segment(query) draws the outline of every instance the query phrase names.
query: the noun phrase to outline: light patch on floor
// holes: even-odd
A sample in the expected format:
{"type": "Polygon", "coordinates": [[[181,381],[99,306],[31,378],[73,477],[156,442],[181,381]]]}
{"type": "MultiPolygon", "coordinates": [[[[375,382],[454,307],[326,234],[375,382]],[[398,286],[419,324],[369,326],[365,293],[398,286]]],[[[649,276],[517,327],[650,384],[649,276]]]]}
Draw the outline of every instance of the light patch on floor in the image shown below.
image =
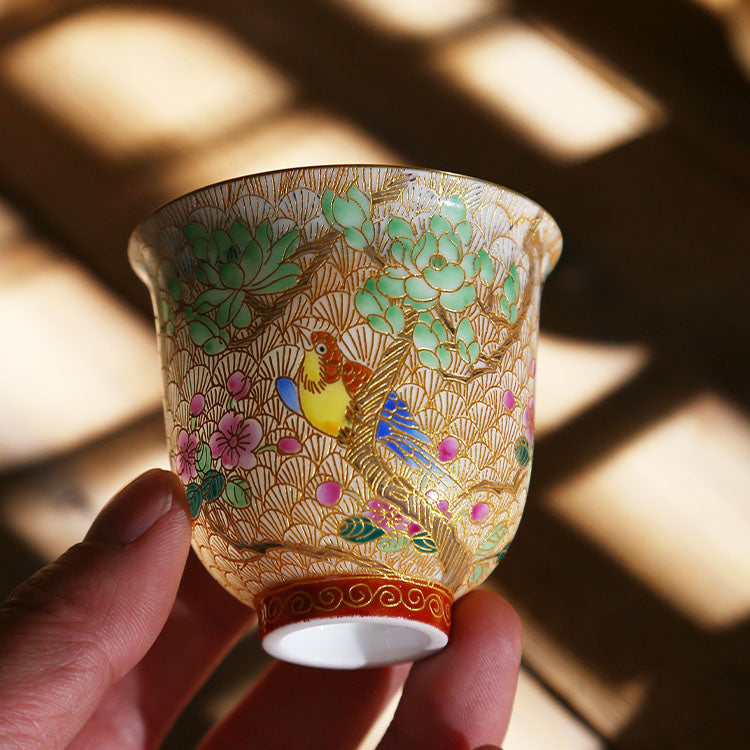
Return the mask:
{"type": "Polygon", "coordinates": [[[81,267],[38,242],[27,239],[6,246],[0,257],[0,328],[3,332],[3,365],[0,369],[0,391],[3,395],[3,419],[0,434],[0,469],[38,459],[75,447],[160,407],[161,389],[154,328],[117,299],[81,267]]]}
{"type": "Polygon", "coordinates": [[[537,436],[541,436],[563,425],[621,387],[639,373],[649,360],[647,347],[636,344],[613,344],[587,341],[548,334],[540,335],[537,359],[537,375],[535,421],[537,436]]]}
{"type": "Polygon", "coordinates": [[[750,525],[750,420],[715,393],[704,393],[653,425],[600,461],[547,493],[549,509],[585,534],[619,563],[683,613],[705,628],[729,627],[750,616],[750,545],[747,538],[750,525]]]}
{"type": "Polygon", "coordinates": [[[0,72],[15,85],[18,91],[108,156],[121,159],[157,150],[163,151],[202,143],[259,121],[289,102],[294,87],[275,69],[223,28],[196,17],[170,11],[104,5],[80,11],[25,37],[4,51],[0,60],[0,72]]]}
{"type": "Polygon", "coordinates": [[[630,81],[588,53],[579,53],[558,34],[547,34],[522,22],[502,20],[494,23],[473,34],[468,34],[439,49],[434,60],[435,68],[450,81],[496,114],[522,137],[554,159],[569,162],[588,158],[642,135],[657,125],[661,118],[657,104],[630,81]]]}

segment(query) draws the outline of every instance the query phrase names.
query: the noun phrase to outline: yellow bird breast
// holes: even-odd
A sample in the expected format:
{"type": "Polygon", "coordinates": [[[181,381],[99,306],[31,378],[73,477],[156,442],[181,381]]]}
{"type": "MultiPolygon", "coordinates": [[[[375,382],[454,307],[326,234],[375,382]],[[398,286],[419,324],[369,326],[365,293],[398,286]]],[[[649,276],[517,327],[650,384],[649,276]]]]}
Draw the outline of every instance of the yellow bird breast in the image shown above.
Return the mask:
{"type": "Polygon", "coordinates": [[[350,397],[346,390],[342,379],[327,385],[321,391],[316,393],[311,390],[307,390],[302,384],[299,389],[300,405],[305,416],[314,427],[332,436],[337,436],[341,428],[347,424],[346,413],[350,401],[350,397]]]}

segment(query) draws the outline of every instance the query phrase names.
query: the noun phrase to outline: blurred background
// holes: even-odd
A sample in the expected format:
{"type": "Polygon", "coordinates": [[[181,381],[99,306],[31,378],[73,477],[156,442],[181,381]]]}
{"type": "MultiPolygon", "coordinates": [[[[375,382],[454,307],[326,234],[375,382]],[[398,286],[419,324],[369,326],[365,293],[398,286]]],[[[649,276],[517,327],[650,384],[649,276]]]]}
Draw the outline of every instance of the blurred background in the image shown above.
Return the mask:
{"type": "MultiPolygon", "coordinates": [[[[104,500],[139,471],[166,463],[156,350],[148,295],[126,262],[128,232],[146,212],[185,191],[231,176],[282,167],[351,161],[401,163],[453,170],[504,184],[537,199],[558,220],[565,238],[563,258],[544,290],[536,404],[537,441],[530,497],[517,540],[489,583],[509,598],[524,619],[524,664],[506,750],[750,747],[750,460],[748,183],[750,176],[750,5],[742,0],[282,0],[230,0],[96,3],[83,0],[0,0],[0,515],[0,596],[80,538],[104,500]]],[[[186,710],[165,747],[189,748],[268,663],[250,633],[186,710]]]]}

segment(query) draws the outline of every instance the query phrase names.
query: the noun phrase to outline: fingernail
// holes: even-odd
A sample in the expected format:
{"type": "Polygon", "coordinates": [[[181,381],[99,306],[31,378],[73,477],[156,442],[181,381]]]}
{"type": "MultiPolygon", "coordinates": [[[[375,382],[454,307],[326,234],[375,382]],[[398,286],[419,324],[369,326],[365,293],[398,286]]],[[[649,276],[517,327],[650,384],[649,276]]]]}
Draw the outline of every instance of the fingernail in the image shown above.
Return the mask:
{"type": "Polygon", "coordinates": [[[159,469],[154,469],[141,475],[117,493],[103,508],[97,516],[84,540],[119,545],[127,544],[138,538],[171,509],[178,479],[173,474],[159,469]]]}

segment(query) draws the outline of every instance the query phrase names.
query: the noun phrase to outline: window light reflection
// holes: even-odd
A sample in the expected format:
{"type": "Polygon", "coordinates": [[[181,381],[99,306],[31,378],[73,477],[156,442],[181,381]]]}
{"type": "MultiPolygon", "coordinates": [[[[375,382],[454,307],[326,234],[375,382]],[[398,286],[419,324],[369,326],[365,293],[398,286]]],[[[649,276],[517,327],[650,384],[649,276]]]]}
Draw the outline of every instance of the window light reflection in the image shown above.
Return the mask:
{"type": "Polygon", "coordinates": [[[448,45],[439,51],[435,61],[439,71],[496,113],[522,136],[554,159],[572,161],[590,157],[641,135],[656,125],[659,119],[657,106],[633,85],[589,56],[591,64],[582,62],[579,55],[534,28],[518,22],[503,21],[448,45]]]}
{"type": "Polygon", "coordinates": [[[105,6],[80,12],[17,42],[0,57],[0,70],[21,92],[106,154],[121,158],[157,148],[173,148],[202,142],[258,119],[288,102],[293,88],[277,71],[225,32],[202,21],[171,12],[105,6]]]}

